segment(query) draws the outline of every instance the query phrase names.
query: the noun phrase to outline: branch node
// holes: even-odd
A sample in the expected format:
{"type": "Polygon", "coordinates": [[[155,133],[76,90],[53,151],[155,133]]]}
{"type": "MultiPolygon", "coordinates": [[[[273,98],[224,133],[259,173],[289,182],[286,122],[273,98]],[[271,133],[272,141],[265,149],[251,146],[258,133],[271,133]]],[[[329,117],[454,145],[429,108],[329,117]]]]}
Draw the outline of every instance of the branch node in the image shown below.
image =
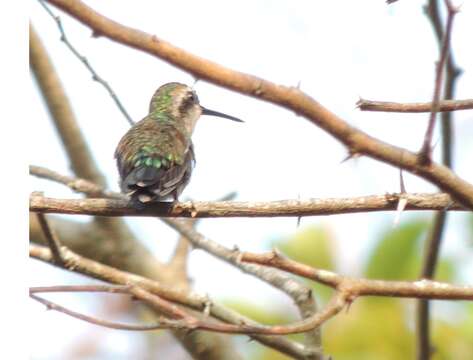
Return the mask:
{"type": "Polygon", "coordinates": [[[211,310],[212,304],[213,306],[212,302],[208,296],[207,294],[206,297],[206,302],[205,300],[204,305],[203,314],[207,317],[209,317],[211,310]]]}
{"type": "Polygon", "coordinates": [[[283,253],[276,247],[275,246],[269,254],[269,261],[272,262],[274,260],[283,259],[284,257],[283,253]]]}

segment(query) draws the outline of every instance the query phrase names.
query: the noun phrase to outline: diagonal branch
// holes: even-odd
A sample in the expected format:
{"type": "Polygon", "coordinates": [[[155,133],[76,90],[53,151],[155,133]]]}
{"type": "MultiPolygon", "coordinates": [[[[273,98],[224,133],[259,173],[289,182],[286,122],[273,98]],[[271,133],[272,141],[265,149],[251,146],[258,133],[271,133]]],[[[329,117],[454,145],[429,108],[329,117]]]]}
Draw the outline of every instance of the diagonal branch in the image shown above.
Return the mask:
{"type": "Polygon", "coordinates": [[[93,29],[96,33],[123,44],[148,53],[172,64],[190,73],[196,77],[241,93],[282,106],[303,116],[326,131],[347,146],[351,154],[365,155],[411,172],[435,184],[468,208],[473,209],[473,185],[462,179],[447,168],[441,165],[433,163],[428,166],[419,164],[417,154],[383,142],[368,135],[360,130],[353,127],[297,88],[278,85],[266,80],[243,73],[237,72],[189,53],[155,36],[124,26],[101,15],[80,1],[62,0],[49,0],[47,1],[93,29]]]}

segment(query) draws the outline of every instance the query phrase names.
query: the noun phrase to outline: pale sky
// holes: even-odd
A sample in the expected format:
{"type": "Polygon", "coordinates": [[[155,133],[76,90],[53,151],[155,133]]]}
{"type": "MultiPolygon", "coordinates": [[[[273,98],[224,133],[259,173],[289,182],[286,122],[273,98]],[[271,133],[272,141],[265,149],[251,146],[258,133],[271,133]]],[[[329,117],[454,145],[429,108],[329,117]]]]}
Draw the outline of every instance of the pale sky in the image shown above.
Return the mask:
{"type": "MultiPolygon", "coordinates": [[[[404,115],[361,112],[354,105],[360,96],[367,99],[404,102],[430,101],[433,93],[434,64],[438,57],[438,49],[431,27],[422,10],[423,1],[400,1],[388,7],[383,0],[349,1],[240,1],[236,2],[190,1],[110,1],[86,1],[95,9],[115,21],[153,34],[193,53],[234,69],[252,74],[280,84],[296,86],[301,80],[301,89],[353,125],[382,140],[415,151],[420,149],[429,114],[404,115]]],[[[238,191],[238,200],[250,201],[321,197],[357,196],[399,191],[398,170],[368,158],[362,158],[342,163],[347,150],[330,136],[304,119],[284,109],[199,81],[195,89],[203,106],[245,119],[245,125],[208,117],[201,118],[193,137],[197,161],[191,182],[181,197],[202,200],[216,199],[232,191],[238,191]]],[[[57,26],[37,2],[31,4],[31,19],[53,60],[93,154],[113,190],[118,190],[118,176],[113,156],[116,145],[128,128],[128,124],[104,89],[93,81],[85,68],[60,41],[57,26]]],[[[69,40],[89,60],[101,77],[109,82],[136,122],[145,116],[151,95],[163,83],[174,81],[192,84],[194,80],[190,75],[158,59],[102,38],[92,38],[90,30],[52,7],[61,18],[69,40]]],[[[340,271],[355,275],[378,232],[392,222],[395,213],[380,213],[303,218],[301,228],[313,224],[323,224],[336,234],[340,271]]],[[[196,290],[217,299],[250,296],[255,303],[263,303],[272,297],[274,303],[289,303],[284,295],[196,250],[191,256],[190,270],[196,290]]],[[[270,241],[297,232],[296,219],[205,219],[198,228],[203,234],[229,247],[236,245],[243,250],[266,250],[270,241]]],[[[30,125],[36,140],[28,161],[70,175],[67,161],[38,93],[35,88],[32,92],[31,112],[37,115],[30,125]]],[[[465,70],[457,83],[457,99],[471,97],[473,87],[471,35],[473,31],[473,2],[464,1],[461,12],[455,20],[452,41],[456,63],[465,70]]],[[[465,179],[473,183],[472,151],[473,111],[455,113],[455,171],[465,179]]],[[[127,221],[157,257],[163,260],[172,252],[177,234],[152,219],[133,218],[127,221]]],[[[39,305],[31,304],[33,331],[39,334],[46,320],[49,332],[60,334],[67,341],[88,330],[88,325],[43,311],[39,305]]],[[[473,274],[472,266],[466,267],[468,257],[473,255],[461,241],[467,215],[458,213],[450,216],[442,254],[463,255],[466,273],[473,274]]],[[[74,281],[52,268],[32,261],[30,285],[66,284],[74,281]]],[[[45,191],[45,195],[65,198],[75,196],[65,188],[32,179],[31,190],[45,191]]],[[[41,336],[35,336],[31,345],[37,359],[54,357],[50,344],[41,336]]],[[[414,176],[405,175],[408,192],[436,191],[433,186],[414,176]]],[[[430,213],[404,213],[401,222],[412,216],[429,217],[430,213]]],[[[71,299],[70,305],[86,309],[79,301],[71,299]]],[[[440,149],[437,145],[434,156],[439,159],[440,149]]]]}

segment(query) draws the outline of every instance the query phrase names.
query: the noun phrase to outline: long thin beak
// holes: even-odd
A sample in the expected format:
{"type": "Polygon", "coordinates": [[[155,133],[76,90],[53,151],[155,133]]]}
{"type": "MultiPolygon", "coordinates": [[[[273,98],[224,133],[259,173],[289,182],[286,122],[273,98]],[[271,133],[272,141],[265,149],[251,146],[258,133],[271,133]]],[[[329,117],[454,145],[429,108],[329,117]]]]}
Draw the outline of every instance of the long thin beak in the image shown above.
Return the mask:
{"type": "Polygon", "coordinates": [[[240,119],[223,113],[208,109],[202,106],[201,107],[202,111],[202,115],[206,115],[215,116],[228,119],[233,121],[240,122],[244,122],[244,121],[240,119]]]}

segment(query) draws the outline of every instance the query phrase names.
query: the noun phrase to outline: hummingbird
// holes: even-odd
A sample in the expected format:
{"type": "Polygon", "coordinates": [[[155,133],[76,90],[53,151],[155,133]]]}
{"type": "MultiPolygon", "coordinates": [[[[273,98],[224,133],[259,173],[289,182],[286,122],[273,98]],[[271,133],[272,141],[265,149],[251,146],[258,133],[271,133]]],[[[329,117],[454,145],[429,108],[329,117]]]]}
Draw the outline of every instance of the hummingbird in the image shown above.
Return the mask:
{"type": "Polygon", "coordinates": [[[197,121],[201,115],[211,115],[239,122],[244,122],[236,117],[202,107],[194,90],[187,85],[175,82],[170,82],[159,87],[151,98],[148,115],[132,126],[119,142],[115,152],[115,156],[120,177],[120,185],[122,192],[127,194],[134,200],[140,203],[159,202],[168,200],[177,201],[178,197],[189,182],[195,162],[195,156],[191,137],[197,121]]]}

